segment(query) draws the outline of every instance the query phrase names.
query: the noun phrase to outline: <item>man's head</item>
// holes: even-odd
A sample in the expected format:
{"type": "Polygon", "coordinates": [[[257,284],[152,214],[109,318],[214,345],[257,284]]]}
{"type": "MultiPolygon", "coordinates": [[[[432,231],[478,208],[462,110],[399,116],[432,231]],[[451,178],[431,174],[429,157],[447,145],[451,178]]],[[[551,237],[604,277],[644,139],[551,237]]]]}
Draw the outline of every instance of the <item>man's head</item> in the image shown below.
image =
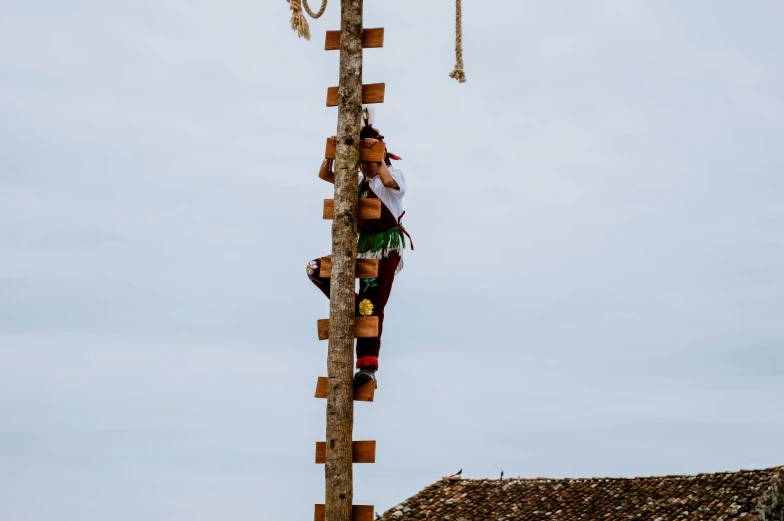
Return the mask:
{"type": "Polygon", "coordinates": [[[361,161],[360,164],[360,169],[364,176],[368,178],[372,178],[378,175],[381,163],[379,162],[375,162],[361,161]]]}
{"type": "MultiPolygon", "coordinates": [[[[379,131],[365,120],[365,124],[362,126],[360,134],[360,141],[363,141],[368,138],[374,139],[383,142],[384,136],[379,133],[379,131]]],[[[380,165],[376,163],[370,163],[364,162],[368,164],[365,166],[360,165],[363,173],[366,173],[366,169],[374,169],[376,174],[380,165]]],[[[384,161],[387,166],[391,166],[391,162],[388,154],[385,154],[385,158],[384,161]]]]}
{"type": "MultiPolygon", "coordinates": [[[[369,107],[364,107],[362,113],[362,125],[360,135],[360,140],[362,141],[367,138],[375,139],[384,143],[384,137],[373,125],[372,121],[373,117],[373,113],[369,107]]],[[[384,162],[387,166],[392,166],[391,159],[400,160],[400,157],[386,150],[384,162]]],[[[373,169],[380,165],[380,163],[375,166],[368,165],[367,168],[373,169]]]]}

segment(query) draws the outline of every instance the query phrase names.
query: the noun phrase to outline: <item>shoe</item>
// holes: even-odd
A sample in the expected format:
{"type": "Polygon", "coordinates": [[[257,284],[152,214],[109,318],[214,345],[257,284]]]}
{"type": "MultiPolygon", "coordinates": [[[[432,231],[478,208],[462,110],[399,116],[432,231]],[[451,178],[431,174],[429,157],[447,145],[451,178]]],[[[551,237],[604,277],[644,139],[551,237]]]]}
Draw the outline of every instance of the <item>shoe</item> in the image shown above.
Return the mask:
{"type": "Polygon", "coordinates": [[[360,368],[354,376],[354,383],[361,384],[370,381],[376,382],[376,388],[377,386],[377,381],[375,375],[375,370],[368,368],[360,368]]]}

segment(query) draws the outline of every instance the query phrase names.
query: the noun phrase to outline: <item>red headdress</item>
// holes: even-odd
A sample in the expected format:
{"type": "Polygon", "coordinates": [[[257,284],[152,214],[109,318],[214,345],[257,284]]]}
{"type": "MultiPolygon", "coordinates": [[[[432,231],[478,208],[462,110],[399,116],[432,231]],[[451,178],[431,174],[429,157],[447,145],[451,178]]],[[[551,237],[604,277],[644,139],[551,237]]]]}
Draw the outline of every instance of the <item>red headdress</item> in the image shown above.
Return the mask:
{"type": "MultiPolygon", "coordinates": [[[[370,108],[366,106],[362,111],[362,126],[360,134],[360,139],[363,140],[367,138],[378,139],[376,140],[383,142],[385,137],[372,125],[373,114],[370,108]]],[[[397,160],[401,160],[401,158],[387,150],[386,155],[388,159],[397,160]]]]}

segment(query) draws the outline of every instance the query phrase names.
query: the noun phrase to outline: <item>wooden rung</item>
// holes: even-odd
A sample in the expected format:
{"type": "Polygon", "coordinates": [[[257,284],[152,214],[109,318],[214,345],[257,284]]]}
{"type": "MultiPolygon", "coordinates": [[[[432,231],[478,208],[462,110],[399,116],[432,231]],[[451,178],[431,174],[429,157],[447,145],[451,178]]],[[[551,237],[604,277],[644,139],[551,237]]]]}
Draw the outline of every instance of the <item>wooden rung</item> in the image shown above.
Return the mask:
{"type": "MultiPolygon", "coordinates": [[[[384,43],[384,28],[370,28],[363,30],[362,39],[362,48],[382,48],[384,43]]],[[[339,31],[327,31],[326,35],[325,50],[340,50],[340,36],[341,32],[339,31]]]]}
{"type": "MultiPolygon", "coordinates": [[[[385,83],[377,83],[375,84],[362,85],[362,104],[368,104],[383,103],[385,95],[385,83]]],[[[338,106],[338,86],[333,87],[329,87],[327,97],[327,107],[334,107],[338,106]]]]}
{"type": "MultiPolygon", "coordinates": [[[[376,441],[353,441],[353,463],[375,463],[376,455],[376,441]]],[[[326,442],[316,442],[316,464],[325,464],[326,460],[326,442]]]]}
{"type": "MultiPolygon", "coordinates": [[[[367,219],[369,220],[381,218],[381,203],[380,199],[374,198],[368,199],[359,199],[358,204],[358,217],[361,219],[367,219]]],[[[323,215],[323,219],[328,220],[334,219],[334,199],[325,199],[324,202],[323,215]]]]}
{"type": "MultiPolygon", "coordinates": [[[[361,383],[355,383],[354,388],[354,401],[367,402],[373,402],[376,385],[376,381],[364,381],[361,383]]],[[[322,399],[326,399],[328,396],[328,392],[329,382],[327,377],[318,377],[317,386],[315,394],[315,398],[322,399]]]]}
{"type": "MultiPolygon", "coordinates": [[[[379,320],[377,316],[360,316],[355,318],[355,338],[377,338],[379,335],[379,320]]],[[[318,336],[319,340],[327,340],[329,337],[329,319],[318,320],[317,326],[318,330],[318,336]]]]}
{"type": "MultiPolygon", "coordinates": [[[[364,146],[360,146],[360,161],[377,162],[383,162],[386,155],[386,150],[384,142],[380,142],[369,148],[364,146]]],[[[328,138],[326,146],[325,155],[325,159],[335,159],[337,154],[336,145],[333,143],[331,138],[328,138]]]]}
{"type": "MultiPolygon", "coordinates": [[[[352,521],[374,521],[374,506],[370,505],[352,505],[352,521]]],[[[326,521],[325,504],[315,504],[315,512],[314,521],[326,521]]]]}
{"type": "MultiPolygon", "coordinates": [[[[378,277],[379,263],[379,259],[356,259],[356,278],[374,278],[378,277]]],[[[332,266],[330,257],[322,257],[320,263],[320,268],[319,277],[326,278],[331,278],[332,266]]]]}

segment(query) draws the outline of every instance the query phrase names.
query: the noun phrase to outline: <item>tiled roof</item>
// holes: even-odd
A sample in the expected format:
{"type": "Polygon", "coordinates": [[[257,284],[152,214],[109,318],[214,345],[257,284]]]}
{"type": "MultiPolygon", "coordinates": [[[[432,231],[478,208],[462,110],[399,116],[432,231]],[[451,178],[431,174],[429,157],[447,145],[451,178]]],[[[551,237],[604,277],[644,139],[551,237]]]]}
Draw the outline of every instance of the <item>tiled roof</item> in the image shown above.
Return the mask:
{"type": "Polygon", "coordinates": [[[515,478],[500,480],[475,480],[446,478],[428,487],[408,500],[384,513],[380,520],[387,521],[441,520],[446,521],[529,521],[537,520],[558,521],[619,521],[624,520],[659,521],[720,521],[740,519],[747,521],[784,521],[784,466],[772,469],[682,476],[577,479],[515,478]]]}

